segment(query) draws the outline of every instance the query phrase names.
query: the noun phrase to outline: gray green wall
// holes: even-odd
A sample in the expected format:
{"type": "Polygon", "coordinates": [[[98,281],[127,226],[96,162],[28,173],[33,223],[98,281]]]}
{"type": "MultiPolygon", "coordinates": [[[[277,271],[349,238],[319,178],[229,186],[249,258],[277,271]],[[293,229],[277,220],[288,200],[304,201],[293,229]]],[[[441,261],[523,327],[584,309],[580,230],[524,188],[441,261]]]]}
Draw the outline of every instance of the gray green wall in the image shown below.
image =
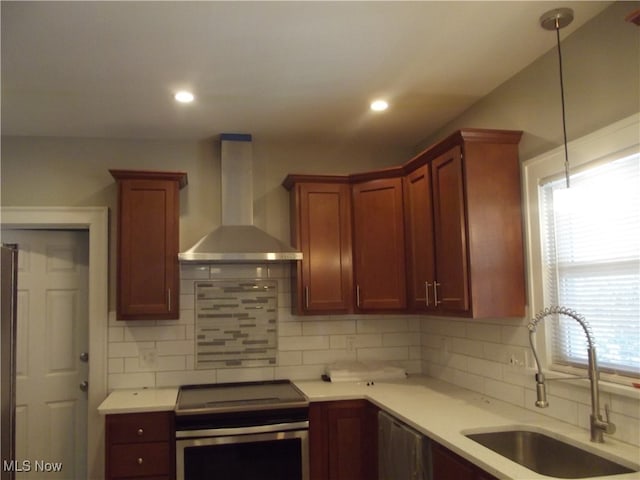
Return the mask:
{"type": "MultiPolygon", "coordinates": [[[[568,140],[578,138],[632,114],[640,111],[640,27],[624,20],[627,15],[640,7],[640,2],[616,2],[565,39],[561,32],[568,140]]],[[[512,129],[524,131],[520,146],[520,158],[525,160],[562,145],[561,109],[557,49],[554,48],[497,88],[466,111],[420,143],[420,147],[427,146],[458,128],[466,127],[512,129]]],[[[549,33],[555,40],[555,31],[549,33]]]]}

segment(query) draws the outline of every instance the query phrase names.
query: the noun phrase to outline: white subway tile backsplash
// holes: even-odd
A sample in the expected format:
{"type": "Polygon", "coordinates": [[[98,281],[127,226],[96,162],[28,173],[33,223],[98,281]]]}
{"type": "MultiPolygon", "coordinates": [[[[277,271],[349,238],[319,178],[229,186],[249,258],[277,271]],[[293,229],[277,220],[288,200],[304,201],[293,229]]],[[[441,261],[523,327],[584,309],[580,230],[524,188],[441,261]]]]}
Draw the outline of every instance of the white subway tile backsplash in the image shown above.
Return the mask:
{"type": "Polygon", "coordinates": [[[284,351],[299,350],[303,351],[312,350],[325,350],[329,348],[329,336],[316,335],[314,336],[302,336],[280,337],[278,349],[284,351]]]}
{"type": "Polygon", "coordinates": [[[274,367],[257,367],[253,368],[250,367],[246,368],[218,369],[217,373],[218,383],[227,383],[249,381],[262,381],[274,379],[275,375],[274,367]]]}
{"type": "Polygon", "coordinates": [[[156,387],[171,387],[183,385],[191,385],[212,383],[216,383],[218,382],[216,370],[184,370],[186,371],[162,372],[156,373],[156,387]]]}
{"type": "Polygon", "coordinates": [[[109,344],[108,353],[108,358],[115,358],[134,357],[138,357],[141,349],[146,349],[155,347],[155,342],[113,342],[109,344]]]}
{"type": "Polygon", "coordinates": [[[382,333],[382,345],[391,347],[392,346],[415,346],[419,345],[420,340],[420,336],[413,332],[406,332],[401,333],[382,333]]]}
{"type": "Polygon", "coordinates": [[[355,334],[356,330],[355,322],[350,320],[319,320],[315,321],[302,322],[302,335],[325,335],[348,334],[355,334]]]}
{"type": "Polygon", "coordinates": [[[109,391],[116,389],[135,388],[156,387],[156,374],[153,372],[146,372],[142,373],[120,373],[108,374],[107,378],[109,391]]]}
{"type": "MultiPolygon", "coordinates": [[[[380,347],[382,346],[382,334],[371,333],[369,334],[361,334],[353,335],[353,340],[354,348],[359,349],[359,348],[380,347]]],[[[345,337],[345,343],[346,341],[346,336],[345,337]]]]}
{"type": "Polygon", "coordinates": [[[302,352],[303,364],[307,365],[316,364],[327,365],[339,361],[356,361],[356,352],[354,351],[349,352],[345,349],[331,349],[329,350],[314,350],[302,352]]]}
{"type": "Polygon", "coordinates": [[[108,342],[120,342],[124,341],[124,332],[125,328],[121,326],[117,327],[110,327],[112,326],[108,327],[108,342]]]}
{"type": "Polygon", "coordinates": [[[123,373],[124,371],[124,359],[122,358],[111,358],[113,359],[108,359],[108,374],[123,373]]]}
{"type": "MultiPolygon", "coordinates": [[[[535,407],[536,394],[526,319],[504,319],[484,321],[422,317],[421,366],[423,373],[532,410],[545,415],[589,429],[590,395],[587,382],[562,382],[551,380],[547,385],[550,406],[544,410],[535,407]],[[509,365],[509,358],[514,355],[525,360],[525,368],[509,365]]],[[[640,395],[602,392],[601,403],[610,402],[612,418],[618,417],[623,425],[614,436],[618,439],[636,445],[640,444],[640,395]]]]}
{"type": "Polygon", "coordinates": [[[474,357],[473,361],[469,361],[467,365],[467,370],[471,373],[479,375],[490,378],[496,380],[503,380],[503,370],[502,365],[496,362],[475,358],[474,357]]]}
{"type": "Polygon", "coordinates": [[[295,336],[301,336],[303,333],[302,326],[302,322],[282,322],[278,321],[278,333],[280,337],[295,336]]]}
{"type": "Polygon", "coordinates": [[[484,392],[485,394],[519,406],[524,407],[525,395],[525,388],[489,378],[486,378],[484,384],[484,392]]]}
{"type": "Polygon", "coordinates": [[[156,342],[157,354],[161,356],[172,355],[193,355],[195,350],[195,342],[192,340],[177,340],[173,341],[160,341],[156,342]]]}
{"type": "Polygon", "coordinates": [[[453,337],[451,342],[452,346],[452,350],[456,353],[460,354],[474,357],[479,358],[483,357],[484,352],[483,343],[463,338],[457,338],[453,337]]]}
{"type": "Polygon", "coordinates": [[[304,366],[279,366],[275,368],[275,378],[280,379],[302,380],[313,379],[319,379],[325,370],[324,365],[308,365],[304,366]]]}
{"type": "Polygon", "coordinates": [[[464,388],[480,392],[484,391],[484,386],[485,378],[481,376],[472,374],[468,372],[460,370],[454,370],[453,378],[450,382],[464,388]]]}
{"type": "MultiPolygon", "coordinates": [[[[290,266],[286,264],[268,265],[247,265],[229,264],[216,266],[182,265],[180,320],[162,321],[116,321],[115,312],[110,312],[108,323],[108,388],[160,387],[193,384],[289,378],[294,380],[319,379],[327,364],[340,360],[379,360],[401,365],[411,373],[429,375],[488,396],[492,396],[587,429],[590,410],[589,390],[583,385],[552,381],[548,385],[550,408],[538,410],[534,405],[536,397],[532,369],[515,367],[507,363],[511,355],[527,358],[527,366],[531,367],[527,319],[498,319],[478,320],[410,315],[346,315],[296,316],[291,311],[290,266]],[[274,367],[250,367],[194,370],[195,340],[194,281],[231,278],[274,278],[278,284],[278,364],[274,367]],[[155,367],[141,365],[141,351],[156,349],[155,367]]],[[[633,392],[627,396],[604,392],[602,403],[610,402],[613,421],[617,424],[616,438],[636,445],[640,444],[640,397],[633,392]]]]}
{"type": "Polygon", "coordinates": [[[611,406],[612,410],[620,413],[623,415],[635,418],[640,418],[640,396],[636,395],[632,398],[616,395],[612,395],[611,402],[611,406]]]}
{"type": "Polygon", "coordinates": [[[409,354],[408,347],[375,347],[371,348],[357,348],[357,360],[362,361],[384,361],[407,360],[409,359],[409,354]]]}
{"type": "Polygon", "coordinates": [[[522,325],[513,326],[511,325],[506,325],[502,327],[502,343],[512,345],[516,345],[526,347],[528,348],[530,344],[529,341],[529,332],[526,326],[528,322],[523,320],[522,325]]]}
{"type": "Polygon", "coordinates": [[[488,342],[494,342],[499,343],[501,340],[501,335],[502,331],[501,326],[492,324],[480,323],[468,323],[466,332],[469,339],[474,340],[488,342]]]}
{"type": "Polygon", "coordinates": [[[396,332],[404,332],[409,331],[409,323],[407,319],[402,317],[376,317],[369,316],[362,318],[358,318],[356,321],[357,329],[357,333],[362,334],[373,333],[396,332]]]}
{"type": "Polygon", "coordinates": [[[298,351],[280,351],[278,355],[278,366],[289,366],[302,365],[302,352],[298,351]]]}
{"type": "Polygon", "coordinates": [[[209,268],[207,265],[191,264],[182,264],[180,270],[181,280],[190,280],[209,279],[209,268]]]}
{"type": "Polygon", "coordinates": [[[173,325],[169,326],[165,325],[163,326],[141,326],[131,327],[125,330],[124,340],[138,342],[147,341],[170,340],[174,340],[185,339],[185,327],[181,325],[177,326],[173,325]]]}

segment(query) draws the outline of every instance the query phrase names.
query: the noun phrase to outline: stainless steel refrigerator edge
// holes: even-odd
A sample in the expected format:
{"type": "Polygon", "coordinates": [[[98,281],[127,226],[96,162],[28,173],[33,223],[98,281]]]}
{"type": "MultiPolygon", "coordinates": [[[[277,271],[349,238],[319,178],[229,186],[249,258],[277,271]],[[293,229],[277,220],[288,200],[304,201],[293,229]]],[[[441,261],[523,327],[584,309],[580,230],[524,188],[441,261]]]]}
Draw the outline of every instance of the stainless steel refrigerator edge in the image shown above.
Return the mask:
{"type": "Polygon", "coordinates": [[[6,480],[13,479],[15,475],[13,468],[6,467],[15,459],[15,405],[16,317],[17,273],[17,249],[2,245],[1,250],[1,275],[0,282],[1,296],[0,300],[1,314],[0,347],[0,377],[1,393],[0,397],[1,411],[1,428],[0,449],[2,465],[0,465],[0,480],[6,480]]]}

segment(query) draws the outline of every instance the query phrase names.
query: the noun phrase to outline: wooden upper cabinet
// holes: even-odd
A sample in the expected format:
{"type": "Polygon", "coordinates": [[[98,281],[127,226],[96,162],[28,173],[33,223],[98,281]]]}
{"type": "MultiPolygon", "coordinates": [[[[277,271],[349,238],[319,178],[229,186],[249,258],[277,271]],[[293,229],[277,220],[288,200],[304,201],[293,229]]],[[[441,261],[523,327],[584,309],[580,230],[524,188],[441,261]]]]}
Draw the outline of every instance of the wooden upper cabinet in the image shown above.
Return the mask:
{"type": "Polygon", "coordinates": [[[109,170],[113,177],[117,180],[119,195],[118,203],[117,314],[118,320],[165,319],[179,319],[179,266],[178,261],[179,237],[179,189],[187,184],[186,172],[159,172],[120,170],[109,170]]]}
{"type": "Polygon", "coordinates": [[[282,184],[292,192],[292,242],[303,251],[303,260],[295,265],[294,313],[386,312],[404,310],[480,318],[522,317],[525,309],[525,278],[518,145],[522,132],[497,130],[463,129],[430,147],[400,167],[347,176],[323,176],[289,175],[282,184]],[[350,207],[347,191],[350,187],[352,196],[350,207]]]}
{"type": "Polygon", "coordinates": [[[457,146],[436,157],[407,175],[404,180],[405,190],[405,219],[407,242],[407,273],[409,288],[409,301],[411,309],[438,312],[442,311],[464,313],[469,310],[469,294],[467,260],[466,218],[465,216],[461,148],[457,146]]]}
{"type": "Polygon", "coordinates": [[[405,258],[402,178],[382,178],[356,183],[352,187],[353,196],[354,236],[353,246],[354,258],[354,273],[356,289],[356,307],[358,311],[402,310],[406,308],[405,258]]]}
{"type": "Polygon", "coordinates": [[[303,252],[303,261],[296,262],[293,283],[294,296],[293,309],[297,314],[330,313],[349,313],[352,309],[353,286],[352,277],[351,217],[351,193],[349,184],[338,179],[333,181],[312,181],[308,179],[298,181],[291,185],[292,227],[292,243],[303,252]]]}
{"type": "Polygon", "coordinates": [[[403,186],[406,235],[408,302],[410,308],[415,311],[426,310],[433,310],[435,306],[432,291],[435,274],[435,252],[432,189],[431,184],[431,165],[427,163],[405,176],[403,186]]]}
{"type": "Polygon", "coordinates": [[[450,312],[469,312],[469,296],[467,250],[466,220],[464,202],[462,158],[460,146],[456,146],[447,152],[435,158],[431,163],[433,194],[433,208],[436,275],[433,279],[433,303],[435,308],[450,312]]]}
{"type": "Polygon", "coordinates": [[[438,313],[477,318],[519,317],[524,315],[525,301],[524,266],[518,143],[522,132],[485,130],[462,130],[426,151],[408,164],[409,173],[405,176],[405,196],[408,267],[411,302],[412,309],[434,311],[438,313]],[[422,288],[430,295],[425,298],[422,288]]]}

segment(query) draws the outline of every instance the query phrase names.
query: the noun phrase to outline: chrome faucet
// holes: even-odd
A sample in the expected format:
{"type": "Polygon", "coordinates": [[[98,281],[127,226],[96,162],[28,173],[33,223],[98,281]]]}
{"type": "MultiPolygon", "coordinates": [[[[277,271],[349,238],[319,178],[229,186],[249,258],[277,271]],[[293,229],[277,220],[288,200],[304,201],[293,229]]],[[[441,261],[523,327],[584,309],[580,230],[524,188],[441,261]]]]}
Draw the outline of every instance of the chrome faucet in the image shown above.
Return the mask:
{"type": "Polygon", "coordinates": [[[584,331],[587,338],[588,348],[588,377],[591,388],[591,403],[592,409],[590,417],[590,433],[592,442],[604,443],[603,433],[611,434],[615,433],[616,427],[609,419],[609,407],[605,404],[605,421],[600,413],[599,373],[597,364],[596,351],[590,327],[582,315],[566,307],[555,306],[546,308],[535,316],[530,322],[527,327],[529,331],[529,339],[537,368],[537,372],[535,376],[537,397],[536,406],[540,408],[548,407],[545,379],[534,344],[534,336],[538,323],[549,315],[562,314],[574,319],[578,322],[584,331]]]}

